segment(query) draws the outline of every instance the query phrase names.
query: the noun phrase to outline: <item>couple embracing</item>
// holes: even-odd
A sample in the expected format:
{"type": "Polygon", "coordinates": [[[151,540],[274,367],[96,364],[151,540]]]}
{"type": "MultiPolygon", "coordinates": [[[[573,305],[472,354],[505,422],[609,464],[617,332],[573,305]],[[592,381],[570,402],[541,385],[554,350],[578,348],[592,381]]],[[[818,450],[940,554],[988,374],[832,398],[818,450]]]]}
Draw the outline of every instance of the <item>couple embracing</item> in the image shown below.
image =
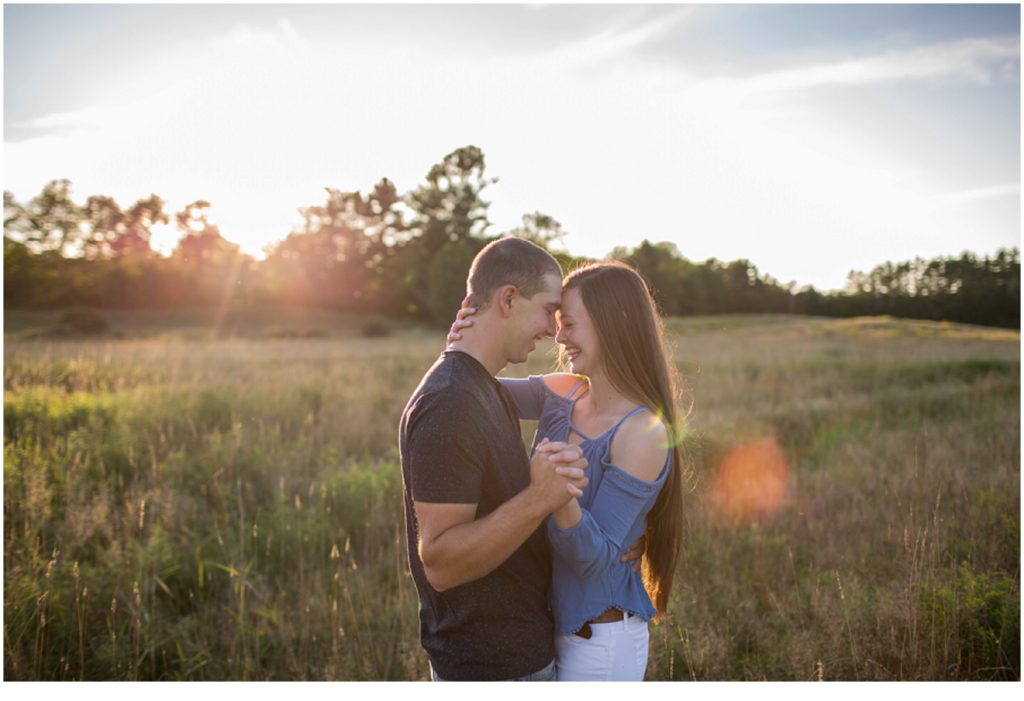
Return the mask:
{"type": "Polygon", "coordinates": [[[674,437],[679,429],[672,370],[665,353],[661,321],[643,279],[633,269],[618,263],[593,264],[562,278],[560,264],[543,249],[523,239],[507,238],[490,243],[474,259],[467,281],[468,303],[452,326],[448,347],[425,375],[403,411],[400,433],[408,556],[420,603],[420,633],[434,680],[643,680],[648,658],[648,620],[666,612],[682,531],[682,465],[674,437]],[[520,379],[494,377],[509,363],[524,363],[539,340],[554,336],[570,371],[520,379]],[[523,449],[519,420],[539,420],[531,458],[523,449]]]}

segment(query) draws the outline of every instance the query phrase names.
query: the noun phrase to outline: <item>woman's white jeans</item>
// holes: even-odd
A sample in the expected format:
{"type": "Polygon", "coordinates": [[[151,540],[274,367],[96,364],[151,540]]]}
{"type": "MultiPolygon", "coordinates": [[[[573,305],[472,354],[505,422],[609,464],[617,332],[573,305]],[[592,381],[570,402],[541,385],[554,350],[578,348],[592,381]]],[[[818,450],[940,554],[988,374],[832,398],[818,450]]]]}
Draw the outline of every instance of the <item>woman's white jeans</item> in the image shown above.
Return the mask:
{"type": "Polygon", "coordinates": [[[588,639],[575,635],[559,635],[555,637],[556,657],[556,672],[558,681],[643,681],[648,659],[649,635],[647,621],[640,617],[627,615],[622,621],[589,624],[593,635],[588,639]]]}

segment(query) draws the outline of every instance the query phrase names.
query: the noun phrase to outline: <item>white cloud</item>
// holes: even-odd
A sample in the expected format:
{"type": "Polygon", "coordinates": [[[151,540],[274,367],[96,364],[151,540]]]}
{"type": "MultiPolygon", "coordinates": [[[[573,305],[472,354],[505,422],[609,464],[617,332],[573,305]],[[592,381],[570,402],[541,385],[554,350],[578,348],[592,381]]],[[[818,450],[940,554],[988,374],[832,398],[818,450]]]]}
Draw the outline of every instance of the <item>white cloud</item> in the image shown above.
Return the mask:
{"type": "Polygon", "coordinates": [[[251,27],[245,24],[237,25],[226,34],[214,37],[209,40],[209,45],[216,50],[222,52],[260,52],[269,50],[280,51],[300,45],[301,39],[293,24],[287,18],[280,18],[272,28],[251,27]]]}
{"type": "Polygon", "coordinates": [[[831,86],[854,86],[899,81],[947,78],[977,83],[988,83],[996,79],[1007,79],[1006,62],[1010,59],[1020,59],[1020,43],[1017,37],[1002,38],[971,38],[935,45],[845,60],[773,71],[736,80],[724,81],[729,89],[755,93],[800,90],[831,86]]]}
{"type": "Polygon", "coordinates": [[[1015,195],[1019,197],[1020,191],[1020,182],[1007,183],[978,188],[947,193],[944,198],[953,202],[968,202],[1015,195]]]}
{"type": "Polygon", "coordinates": [[[682,8],[635,26],[626,26],[620,22],[608,27],[597,33],[584,39],[559,48],[539,58],[539,62],[547,66],[558,66],[579,67],[619,57],[638,47],[664,35],[691,16],[695,12],[696,7],[682,7],[682,8]]]}
{"type": "Polygon", "coordinates": [[[109,121],[112,115],[112,110],[108,107],[97,106],[64,112],[46,114],[23,122],[13,122],[4,126],[11,128],[25,131],[39,136],[57,133],[65,133],[77,130],[85,130],[96,128],[109,121]]]}

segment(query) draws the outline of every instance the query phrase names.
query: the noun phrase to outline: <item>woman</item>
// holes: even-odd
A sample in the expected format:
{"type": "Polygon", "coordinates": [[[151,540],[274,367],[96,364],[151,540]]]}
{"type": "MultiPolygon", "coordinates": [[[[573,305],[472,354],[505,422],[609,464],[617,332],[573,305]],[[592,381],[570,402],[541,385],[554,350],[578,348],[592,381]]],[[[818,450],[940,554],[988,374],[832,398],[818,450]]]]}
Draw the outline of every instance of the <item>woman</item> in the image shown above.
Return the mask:
{"type": "MultiPolygon", "coordinates": [[[[589,485],[580,496],[549,517],[546,526],[553,557],[551,601],[556,627],[556,663],[558,680],[643,680],[648,654],[648,621],[666,612],[682,534],[682,459],[674,438],[682,427],[676,413],[673,374],[665,352],[663,326],[645,282],[635,270],[619,262],[592,264],[572,272],[564,281],[556,340],[561,346],[561,363],[571,371],[521,379],[500,379],[515,399],[521,418],[539,421],[533,448],[549,440],[577,443],[588,461],[589,485]],[[647,534],[641,574],[618,559],[629,544],[647,534]]],[[[448,338],[456,341],[471,326],[473,309],[462,309],[448,338]]]]}

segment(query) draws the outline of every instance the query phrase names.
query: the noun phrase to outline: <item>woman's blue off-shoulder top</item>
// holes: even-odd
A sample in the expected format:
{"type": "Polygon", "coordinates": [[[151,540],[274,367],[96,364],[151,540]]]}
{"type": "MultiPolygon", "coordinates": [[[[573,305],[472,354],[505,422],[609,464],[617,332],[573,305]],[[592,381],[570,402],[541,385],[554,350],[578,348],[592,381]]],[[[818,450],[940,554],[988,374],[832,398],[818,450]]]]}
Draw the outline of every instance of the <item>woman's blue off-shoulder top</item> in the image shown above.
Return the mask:
{"type": "Polygon", "coordinates": [[[627,418],[648,408],[639,407],[625,416],[601,436],[587,437],[570,423],[575,400],[558,395],[546,386],[541,375],[523,379],[499,378],[512,395],[522,419],[539,420],[533,448],[545,437],[552,441],[568,441],[570,429],[583,438],[580,448],[588,462],[586,473],[590,482],[579,499],[583,518],[573,527],[563,530],[556,527],[553,514],[547,518],[546,529],[553,556],[550,601],[558,634],[567,635],[577,632],[584,624],[612,607],[651,620],[656,611],[643,585],[641,575],[631,565],[619,562],[623,552],[646,531],[646,516],[653,506],[671,468],[672,454],[669,450],[665,466],[655,482],[645,482],[610,463],[610,445],[617,430],[627,418]]]}

